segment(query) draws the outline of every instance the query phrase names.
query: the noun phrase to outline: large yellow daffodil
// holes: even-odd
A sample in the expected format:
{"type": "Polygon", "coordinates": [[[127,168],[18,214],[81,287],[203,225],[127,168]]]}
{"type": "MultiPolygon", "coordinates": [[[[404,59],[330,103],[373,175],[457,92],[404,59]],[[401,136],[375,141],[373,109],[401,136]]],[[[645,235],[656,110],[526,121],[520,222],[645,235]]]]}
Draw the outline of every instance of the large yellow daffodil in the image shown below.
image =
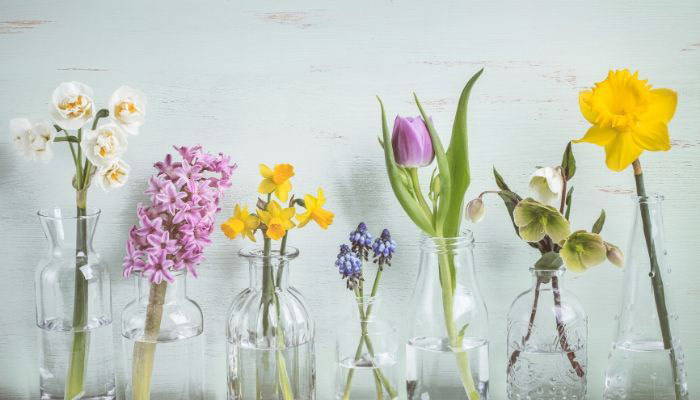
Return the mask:
{"type": "Polygon", "coordinates": [[[294,174],[294,169],[292,165],[288,164],[278,164],[274,166],[274,169],[270,169],[266,164],[260,164],[259,169],[261,174],[264,179],[261,182],[258,189],[259,193],[265,194],[274,193],[281,202],[286,202],[288,198],[288,194],[292,187],[291,183],[289,180],[294,174]]]}
{"type": "Polygon", "coordinates": [[[275,240],[279,240],[285,235],[287,231],[295,226],[291,219],[295,214],[295,209],[291,207],[283,209],[276,201],[271,201],[267,206],[266,210],[257,209],[258,214],[260,221],[266,225],[266,236],[271,239],[275,240]]]}
{"type": "Polygon", "coordinates": [[[615,172],[623,170],[639,157],[644,150],[653,151],[665,151],[670,149],[670,140],[667,125],[674,115],[677,102],[677,94],[669,89],[652,89],[646,80],[639,80],[637,71],[632,75],[628,69],[611,71],[604,81],[596,83],[595,88],[580,92],[579,101],[581,113],[592,125],[583,138],[576,141],[592,143],[604,147],[606,152],[606,165],[615,172]]]}
{"type": "Polygon", "coordinates": [[[234,215],[222,224],[221,228],[225,235],[231,239],[235,239],[239,234],[243,237],[247,237],[252,241],[256,241],[253,233],[260,223],[259,218],[255,215],[249,213],[247,206],[242,207],[236,203],[234,211],[234,215]]]}
{"type": "Polygon", "coordinates": [[[325,197],[321,188],[318,188],[318,193],[316,198],[309,194],[305,195],[304,200],[306,212],[297,215],[297,219],[299,223],[298,227],[300,228],[306,225],[311,220],[315,221],[322,229],[327,229],[329,225],[333,223],[334,213],[322,208],[326,201],[325,197]]]}

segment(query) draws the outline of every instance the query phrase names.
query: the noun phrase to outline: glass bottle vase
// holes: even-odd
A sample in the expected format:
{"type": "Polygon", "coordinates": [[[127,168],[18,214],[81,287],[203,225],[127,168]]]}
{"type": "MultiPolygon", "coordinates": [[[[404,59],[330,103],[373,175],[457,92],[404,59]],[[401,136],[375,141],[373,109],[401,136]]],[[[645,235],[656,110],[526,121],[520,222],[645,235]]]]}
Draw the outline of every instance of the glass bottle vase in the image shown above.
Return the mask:
{"type": "Polygon", "coordinates": [[[634,219],[625,266],[621,308],[618,316],[616,333],[609,358],[605,379],[604,400],[688,400],[684,355],[678,335],[677,324],[678,316],[675,311],[670,268],[665,247],[661,204],[664,198],[658,194],[644,197],[634,196],[634,219]]]}
{"type": "Polygon", "coordinates": [[[406,348],[406,366],[407,394],[409,400],[437,399],[444,400],[471,400],[488,399],[489,381],[488,321],[486,308],[476,280],[473,257],[473,238],[471,232],[466,231],[461,237],[447,238],[423,237],[421,244],[420,266],[412,301],[408,344],[406,348]]]}
{"type": "Polygon", "coordinates": [[[587,317],[578,299],[569,291],[564,288],[562,276],[565,269],[539,269],[532,267],[531,271],[534,278],[532,287],[518,296],[511,305],[508,315],[507,350],[508,357],[507,372],[507,399],[512,400],[582,400],[586,398],[587,364],[587,317]]]}
{"type": "Polygon", "coordinates": [[[134,274],[137,297],[126,305],[122,313],[122,347],[124,359],[124,377],[126,398],[130,400],[196,400],[204,398],[204,349],[203,316],[199,305],[187,296],[186,270],[172,271],[174,282],[163,281],[157,284],[151,283],[148,277],[142,274],[134,274]]]}
{"type": "Polygon", "coordinates": [[[315,374],[314,325],[303,297],[299,291],[289,285],[290,262],[300,254],[296,248],[288,247],[284,255],[275,249],[266,256],[261,248],[243,250],[238,254],[249,262],[250,286],[236,296],[230,308],[227,325],[227,376],[228,398],[238,400],[315,400],[315,374]]]}
{"type": "Polygon", "coordinates": [[[357,297],[353,296],[347,312],[343,313],[341,322],[336,326],[336,379],[335,394],[337,400],[349,400],[398,399],[398,345],[396,329],[384,319],[381,297],[357,297]]]}
{"type": "Polygon", "coordinates": [[[35,278],[36,300],[36,321],[40,331],[40,348],[39,379],[41,399],[63,399],[67,391],[70,397],[78,397],[84,399],[115,399],[115,384],[113,354],[110,279],[107,267],[93,247],[92,241],[101,212],[82,209],[80,213],[59,208],[39,211],[38,215],[45,235],[48,241],[48,253],[38,265],[35,278]]]}

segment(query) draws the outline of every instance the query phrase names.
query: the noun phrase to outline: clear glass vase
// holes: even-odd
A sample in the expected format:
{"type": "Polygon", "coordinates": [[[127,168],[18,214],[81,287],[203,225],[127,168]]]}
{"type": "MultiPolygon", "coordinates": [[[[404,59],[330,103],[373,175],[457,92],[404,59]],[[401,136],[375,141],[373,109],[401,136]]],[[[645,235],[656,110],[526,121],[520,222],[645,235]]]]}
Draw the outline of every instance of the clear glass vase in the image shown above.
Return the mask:
{"type": "Polygon", "coordinates": [[[512,304],[508,314],[507,350],[508,354],[507,377],[507,399],[512,400],[581,400],[586,398],[587,358],[587,317],[578,299],[569,291],[564,288],[562,277],[565,270],[537,269],[533,267],[531,271],[534,278],[532,287],[518,296],[512,304]]]}
{"type": "Polygon", "coordinates": [[[126,305],[122,313],[122,344],[125,372],[124,380],[126,398],[136,400],[196,400],[204,398],[204,349],[203,316],[199,305],[187,296],[186,270],[172,272],[174,283],[163,280],[160,284],[151,283],[148,277],[141,274],[135,274],[137,297],[126,305]]]}
{"type": "Polygon", "coordinates": [[[40,399],[63,399],[66,392],[73,393],[66,398],[99,399],[115,399],[115,384],[113,354],[110,279],[107,267],[93,247],[92,241],[101,212],[82,209],[80,213],[58,208],[40,211],[38,215],[48,242],[48,252],[38,266],[35,279],[36,291],[36,313],[37,325],[40,329],[40,399]]]}
{"type": "Polygon", "coordinates": [[[630,242],[626,255],[622,301],[617,323],[616,335],[609,358],[605,379],[604,400],[687,400],[688,396],[684,357],[676,326],[678,317],[674,310],[674,293],[670,286],[671,272],[665,248],[661,203],[664,198],[658,194],[646,197],[634,197],[634,220],[630,242]]]}
{"type": "Polygon", "coordinates": [[[299,253],[295,248],[288,247],[284,255],[274,249],[266,257],[263,250],[259,248],[240,251],[239,255],[249,262],[250,286],[236,296],[230,308],[227,326],[227,372],[228,398],[238,400],[306,400],[315,399],[315,374],[314,325],[303,297],[299,291],[289,285],[288,278],[291,260],[295,259],[299,253]]]}
{"type": "Polygon", "coordinates": [[[337,400],[360,399],[368,400],[373,399],[398,399],[398,343],[396,329],[384,318],[381,297],[357,297],[353,296],[347,311],[342,315],[342,319],[336,328],[336,359],[337,363],[335,392],[337,400]]]}
{"type": "Polygon", "coordinates": [[[419,400],[488,399],[489,378],[488,323],[486,307],[476,281],[473,258],[473,238],[471,232],[465,232],[462,236],[453,238],[423,238],[421,245],[420,266],[412,302],[410,321],[409,338],[406,350],[406,374],[408,400],[419,400]]]}

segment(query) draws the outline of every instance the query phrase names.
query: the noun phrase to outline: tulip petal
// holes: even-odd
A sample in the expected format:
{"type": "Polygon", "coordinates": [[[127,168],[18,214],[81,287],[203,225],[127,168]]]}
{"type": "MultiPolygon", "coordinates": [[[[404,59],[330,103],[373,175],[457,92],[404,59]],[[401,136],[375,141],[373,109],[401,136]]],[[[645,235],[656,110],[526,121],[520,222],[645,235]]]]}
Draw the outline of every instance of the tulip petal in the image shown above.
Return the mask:
{"type": "Polygon", "coordinates": [[[618,132],[612,128],[608,128],[597,126],[592,126],[586,133],[583,138],[574,141],[574,143],[578,143],[585,142],[595,144],[601,146],[605,146],[611,141],[615,138],[618,132]]]}
{"type": "Polygon", "coordinates": [[[651,101],[649,105],[648,110],[643,116],[642,120],[648,120],[661,121],[667,123],[671,120],[675,113],[677,102],[677,94],[674,90],[660,88],[651,90],[651,101]]]}
{"type": "Polygon", "coordinates": [[[579,97],[579,102],[580,110],[585,119],[592,124],[595,124],[597,115],[592,109],[590,104],[590,100],[593,94],[594,93],[590,90],[580,92],[579,97]]]}
{"type": "Polygon", "coordinates": [[[619,132],[612,141],[605,145],[606,159],[606,164],[609,169],[616,171],[622,171],[639,157],[643,150],[634,141],[632,132],[627,131],[625,132],[619,132]]]}
{"type": "Polygon", "coordinates": [[[645,123],[640,123],[634,131],[633,138],[638,147],[650,151],[667,151],[671,149],[669,133],[667,125],[663,122],[643,122],[645,123]]]}

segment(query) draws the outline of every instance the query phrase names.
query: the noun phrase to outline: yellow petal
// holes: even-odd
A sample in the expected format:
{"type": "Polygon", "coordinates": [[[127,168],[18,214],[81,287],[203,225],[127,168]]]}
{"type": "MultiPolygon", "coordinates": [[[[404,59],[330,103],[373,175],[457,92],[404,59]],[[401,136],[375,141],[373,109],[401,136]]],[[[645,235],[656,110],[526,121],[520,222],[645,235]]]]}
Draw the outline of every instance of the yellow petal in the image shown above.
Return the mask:
{"type": "Polygon", "coordinates": [[[288,194],[290,190],[291,192],[292,187],[291,183],[289,181],[285,181],[276,187],[275,194],[280,200],[280,201],[285,202],[288,200],[288,194]]]}
{"type": "Polygon", "coordinates": [[[259,185],[258,192],[260,193],[267,194],[272,192],[275,191],[276,187],[272,180],[266,178],[261,181],[259,185]]]}
{"type": "Polygon", "coordinates": [[[311,219],[311,213],[312,212],[308,211],[302,214],[297,214],[296,219],[297,217],[298,224],[298,228],[303,228],[311,219]]]}
{"type": "Polygon", "coordinates": [[[317,196],[317,204],[320,208],[321,207],[325,204],[326,200],[325,196],[324,195],[323,191],[319,186],[317,196]]]}
{"type": "Polygon", "coordinates": [[[286,231],[285,230],[280,224],[273,224],[269,226],[268,226],[266,233],[268,237],[274,240],[280,240],[284,235],[286,231]]]}
{"type": "Polygon", "coordinates": [[[579,97],[579,102],[580,110],[585,119],[592,124],[596,124],[596,113],[592,109],[590,103],[590,99],[594,93],[590,90],[580,92],[579,97]]]}
{"type": "Polygon", "coordinates": [[[677,104],[677,94],[674,90],[660,88],[651,90],[651,100],[647,110],[642,119],[643,120],[661,121],[667,123],[671,120],[675,112],[677,104]]]}
{"type": "Polygon", "coordinates": [[[273,181],[278,185],[291,178],[294,174],[294,167],[290,164],[277,164],[274,168],[273,177],[273,181]]]}
{"type": "Polygon", "coordinates": [[[281,208],[279,204],[275,201],[271,201],[267,206],[267,210],[272,217],[277,217],[279,216],[281,212],[281,208]]]}
{"type": "Polygon", "coordinates": [[[585,142],[595,144],[601,146],[605,146],[613,139],[618,135],[618,131],[612,128],[605,128],[594,125],[587,131],[583,138],[573,141],[576,143],[585,142]]]}
{"type": "Polygon", "coordinates": [[[312,214],[313,218],[322,229],[327,229],[330,224],[332,224],[334,218],[334,214],[330,211],[319,208],[312,214]]]}
{"type": "Polygon", "coordinates": [[[637,146],[632,137],[632,132],[628,131],[624,132],[619,132],[612,141],[605,145],[606,157],[606,164],[610,170],[621,171],[623,170],[639,157],[643,150],[637,146]]]}
{"type": "Polygon", "coordinates": [[[640,122],[638,126],[635,129],[632,136],[637,146],[645,150],[652,151],[667,151],[671,149],[669,133],[667,125],[663,122],[640,122]]]}
{"type": "Polygon", "coordinates": [[[265,178],[269,178],[273,176],[273,172],[269,167],[264,164],[260,164],[259,167],[259,171],[261,175],[265,178]]]}
{"type": "Polygon", "coordinates": [[[267,225],[272,217],[270,213],[267,211],[262,210],[258,209],[257,211],[260,221],[265,224],[267,225]]]}
{"type": "Polygon", "coordinates": [[[295,209],[291,207],[287,208],[286,208],[281,211],[280,216],[284,219],[291,219],[295,214],[295,209]]]}

